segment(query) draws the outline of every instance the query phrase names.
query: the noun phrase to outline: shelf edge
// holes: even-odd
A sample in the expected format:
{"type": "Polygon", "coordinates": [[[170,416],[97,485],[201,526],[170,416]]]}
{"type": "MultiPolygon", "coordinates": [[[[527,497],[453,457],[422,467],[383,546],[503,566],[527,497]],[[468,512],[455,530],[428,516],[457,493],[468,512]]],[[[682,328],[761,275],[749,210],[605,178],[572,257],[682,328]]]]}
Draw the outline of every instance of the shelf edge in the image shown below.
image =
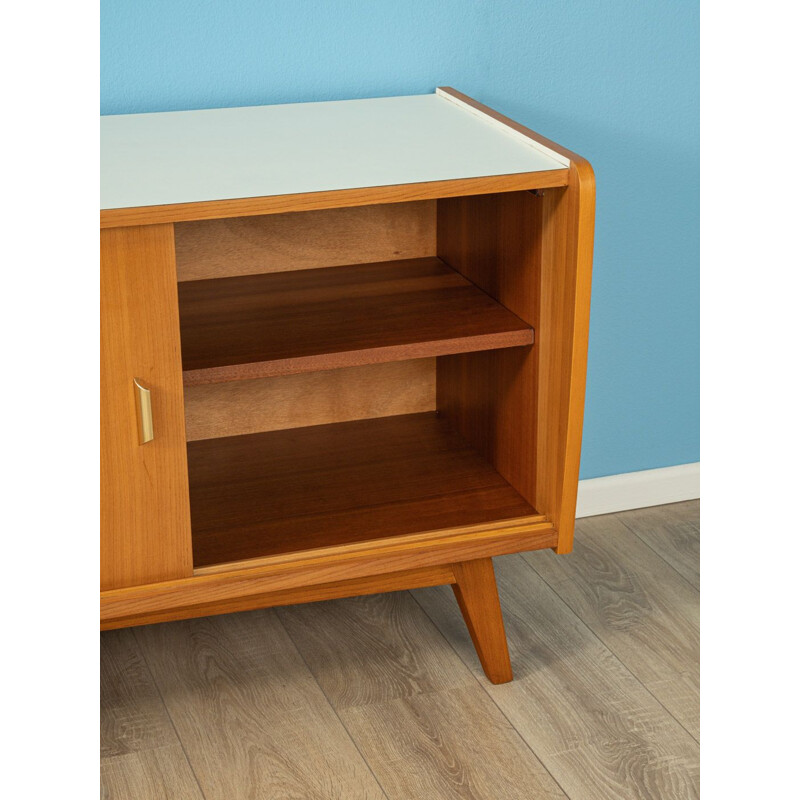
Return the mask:
{"type": "Polygon", "coordinates": [[[535,342],[533,328],[442,340],[322,354],[292,358],[183,371],[183,383],[185,387],[282,376],[320,371],[410,360],[531,345],[535,342]]]}
{"type": "Polygon", "coordinates": [[[312,550],[274,555],[195,568],[192,574],[196,576],[228,573],[234,571],[301,563],[327,557],[348,556],[368,553],[374,556],[379,554],[382,550],[393,550],[400,540],[406,546],[446,540],[466,535],[483,535],[549,522],[543,514],[533,514],[528,516],[449,529],[381,538],[360,542],[316,548],[312,550]]]}

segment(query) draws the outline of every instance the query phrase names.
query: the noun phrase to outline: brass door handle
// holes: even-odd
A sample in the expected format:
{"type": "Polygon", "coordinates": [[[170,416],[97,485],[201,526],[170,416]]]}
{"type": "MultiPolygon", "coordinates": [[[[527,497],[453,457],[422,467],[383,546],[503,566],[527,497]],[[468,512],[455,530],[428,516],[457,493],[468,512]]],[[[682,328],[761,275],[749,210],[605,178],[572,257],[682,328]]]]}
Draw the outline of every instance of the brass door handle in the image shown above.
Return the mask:
{"type": "Polygon", "coordinates": [[[138,427],[140,446],[154,439],[153,421],[151,403],[151,391],[143,386],[137,378],[133,379],[135,391],[138,427]]]}

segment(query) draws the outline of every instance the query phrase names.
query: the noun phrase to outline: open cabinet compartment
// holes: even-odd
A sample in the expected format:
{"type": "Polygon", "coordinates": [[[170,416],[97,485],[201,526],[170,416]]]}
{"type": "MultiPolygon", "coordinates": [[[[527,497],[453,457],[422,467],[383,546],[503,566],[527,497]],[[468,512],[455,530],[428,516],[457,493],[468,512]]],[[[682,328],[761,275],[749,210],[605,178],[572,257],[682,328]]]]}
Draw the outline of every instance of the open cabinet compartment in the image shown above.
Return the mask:
{"type": "Polygon", "coordinates": [[[426,201],[175,224],[183,360],[194,566],[200,572],[252,565],[276,557],[333,547],[366,546],[374,540],[546,520],[537,508],[538,349],[534,342],[541,311],[542,197],[527,191],[426,201]]]}
{"type": "Polygon", "coordinates": [[[488,679],[499,684],[512,678],[492,560],[496,555],[551,547],[564,554],[572,549],[585,383],[594,211],[594,179],[587,161],[448,87],[432,95],[112,117],[102,120],[101,269],[101,625],[104,629],[424,586],[451,585],[488,679]]]}

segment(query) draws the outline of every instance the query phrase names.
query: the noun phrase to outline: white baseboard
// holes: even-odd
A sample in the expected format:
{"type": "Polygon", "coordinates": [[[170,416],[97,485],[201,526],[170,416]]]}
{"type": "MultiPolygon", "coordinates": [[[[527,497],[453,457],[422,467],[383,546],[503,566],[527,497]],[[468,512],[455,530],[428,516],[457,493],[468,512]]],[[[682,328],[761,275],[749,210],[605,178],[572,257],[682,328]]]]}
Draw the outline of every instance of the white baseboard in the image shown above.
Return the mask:
{"type": "Polygon", "coordinates": [[[576,517],[586,517],[700,498],[700,462],[641,471],[579,481],[576,517]]]}

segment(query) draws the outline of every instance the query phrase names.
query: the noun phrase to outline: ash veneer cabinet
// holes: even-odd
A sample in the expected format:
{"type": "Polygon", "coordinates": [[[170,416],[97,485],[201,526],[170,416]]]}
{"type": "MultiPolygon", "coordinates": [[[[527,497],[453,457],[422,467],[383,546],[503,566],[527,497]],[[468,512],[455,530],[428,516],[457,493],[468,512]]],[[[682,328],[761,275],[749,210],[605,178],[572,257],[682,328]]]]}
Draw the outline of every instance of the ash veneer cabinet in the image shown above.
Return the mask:
{"type": "Polygon", "coordinates": [[[102,122],[101,298],[102,375],[101,382],[101,626],[106,629],[278,605],[451,583],[485,672],[493,683],[512,679],[491,557],[547,547],[566,554],[572,547],[584,399],[594,214],[594,178],[588,162],[450,88],[432,95],[233,109],[105,117],[102,122]]]}

